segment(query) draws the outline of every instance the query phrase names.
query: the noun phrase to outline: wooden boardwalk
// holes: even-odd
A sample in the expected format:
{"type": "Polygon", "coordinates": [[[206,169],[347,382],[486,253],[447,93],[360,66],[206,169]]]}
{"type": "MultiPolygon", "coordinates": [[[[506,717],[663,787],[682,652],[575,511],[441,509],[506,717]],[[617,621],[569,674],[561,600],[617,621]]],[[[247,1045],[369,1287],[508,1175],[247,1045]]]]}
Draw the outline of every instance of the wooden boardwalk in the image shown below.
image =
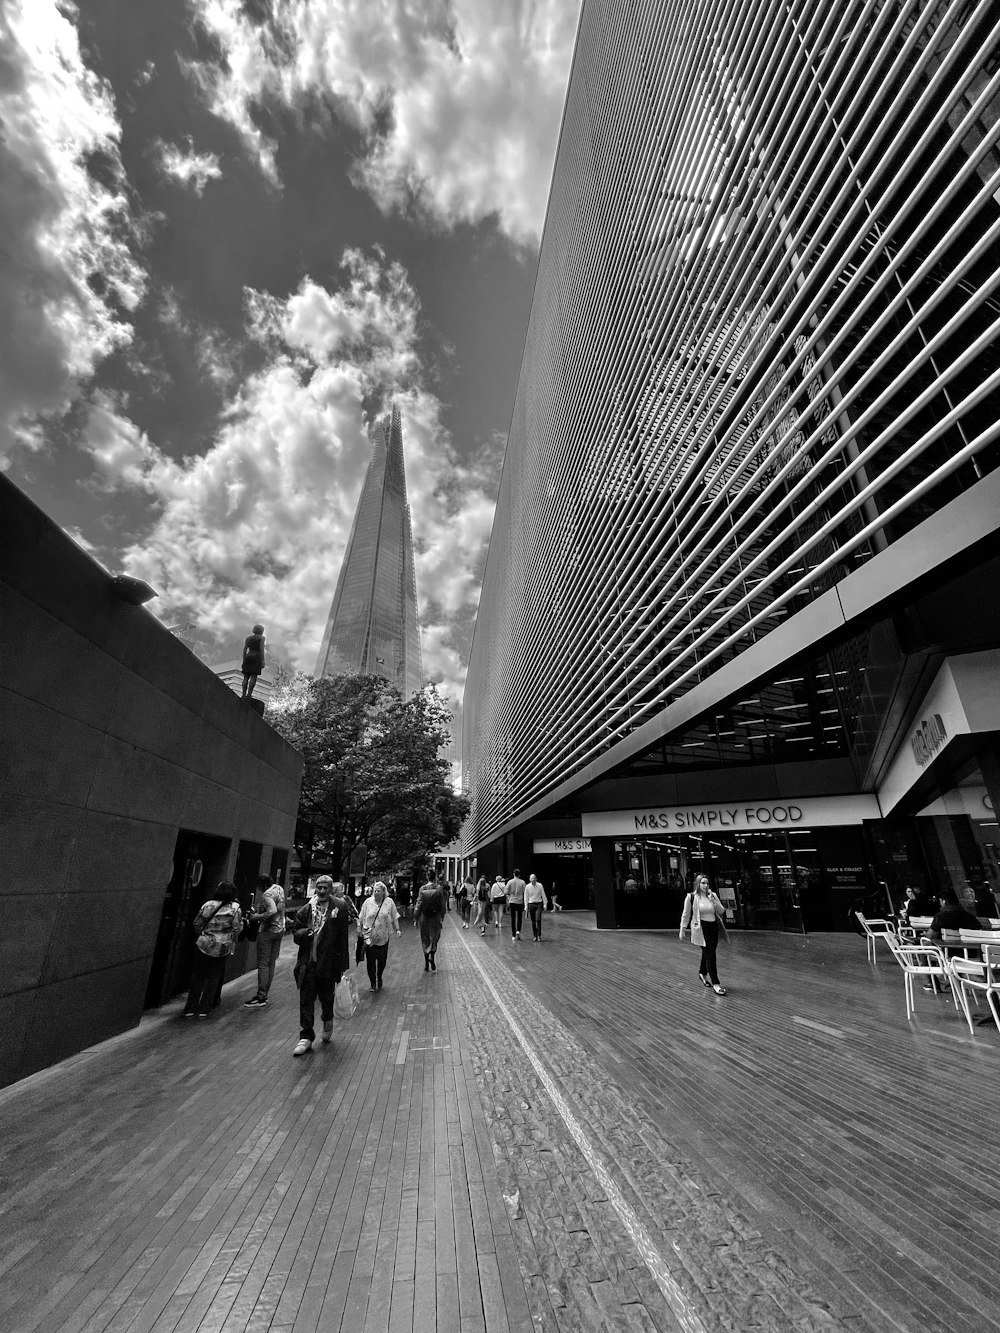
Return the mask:
{"type": "Polygon", "coordinates": [[[242,1010],[253,979],[232,983],[216,1018],[183,1021],[171,1009],[132,1032],[0,1093],[0,1328],[9,1333],[366,1331],[370,1333],[523,1333],[539,1330],[899,1330],[1000,1331],[995,1279],[1000,1168],[995,1163],[1000,1034],[983,1027],[973,1039],[946,997],[920,996],[916,1022],[905,1023],[901,976],[887,955],[872,969],[857,937],[751,936],[719,955],[729,994],[721,1000],[695,982],[695,952],[666,934],[595,932],[587,915],[548,916],[542,946],[445,927],[437,974],[425,974],[412,926],[391,946],[385,991],[372,996],[360,968],[361,1010],[303,1059],[291,1059],[298,1019],[288,944],[265,1011],[242,1010]]]}

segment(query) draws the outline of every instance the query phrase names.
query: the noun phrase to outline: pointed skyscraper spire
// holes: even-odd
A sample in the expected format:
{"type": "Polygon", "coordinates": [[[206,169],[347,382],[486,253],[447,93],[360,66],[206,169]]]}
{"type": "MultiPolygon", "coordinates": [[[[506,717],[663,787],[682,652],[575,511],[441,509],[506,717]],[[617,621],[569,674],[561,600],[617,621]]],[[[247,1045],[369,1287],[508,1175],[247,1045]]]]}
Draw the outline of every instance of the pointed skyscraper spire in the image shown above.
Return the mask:
{"type": "Polygon", "coordinates": [[[373,451],[350,534],[317,663],[316,676],[357,673],[379,675],[398,686],[406,698],[423,686],[410,513],[406,495],[401,418],[396,406],[376,421],[370,433],[373,451]]]}

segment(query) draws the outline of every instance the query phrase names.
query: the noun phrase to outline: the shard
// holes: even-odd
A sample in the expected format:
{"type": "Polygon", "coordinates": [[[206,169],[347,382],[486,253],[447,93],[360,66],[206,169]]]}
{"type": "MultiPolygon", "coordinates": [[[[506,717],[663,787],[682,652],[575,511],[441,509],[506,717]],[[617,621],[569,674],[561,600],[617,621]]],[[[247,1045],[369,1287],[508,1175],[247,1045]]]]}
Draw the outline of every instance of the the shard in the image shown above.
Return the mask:
{"type": "Polygon", "coordinates": [[[316,676],[357,673],[379,675],[398,687],[406,698],[423,687],[410,512],[406,494],[401,418],[395,406],[375,422],[370,433],[373,451],[347,545],[317,663],[316,676]]]}

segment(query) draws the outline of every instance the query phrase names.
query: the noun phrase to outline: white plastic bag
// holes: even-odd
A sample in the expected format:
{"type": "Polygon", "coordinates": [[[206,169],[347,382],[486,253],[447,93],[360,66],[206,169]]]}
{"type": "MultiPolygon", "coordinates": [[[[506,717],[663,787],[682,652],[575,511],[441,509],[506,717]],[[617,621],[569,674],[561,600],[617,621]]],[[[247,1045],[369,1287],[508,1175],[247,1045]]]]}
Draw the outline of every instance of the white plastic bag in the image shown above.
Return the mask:
{"type": "Polygon", "coordinates": [[[334,1001],[334,1017],[340,1019],[351,1019],[358,1006],[358,997],[356,983],[353,973],[347,972],[336,986],[334,1001]]]}

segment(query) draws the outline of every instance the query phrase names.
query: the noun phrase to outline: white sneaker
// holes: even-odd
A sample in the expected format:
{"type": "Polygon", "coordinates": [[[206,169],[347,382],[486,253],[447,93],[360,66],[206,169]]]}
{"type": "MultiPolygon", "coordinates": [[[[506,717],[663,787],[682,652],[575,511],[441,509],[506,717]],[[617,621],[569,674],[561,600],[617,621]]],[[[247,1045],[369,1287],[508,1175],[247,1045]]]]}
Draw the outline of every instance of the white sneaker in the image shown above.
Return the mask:
{"type": "Polygon", "coordinates": [[[293,1049],[293,1057],[298,1057],[302,1056],[310,1051],[313,1043],[311,1039],[301,1038],[293,1049]]]}
{"type": "Polygon", "coordinates": [[[333,1029],[333,1019],[323,1021],[322,1040],[325,1044],[331,1041],[333,1029]]]}

